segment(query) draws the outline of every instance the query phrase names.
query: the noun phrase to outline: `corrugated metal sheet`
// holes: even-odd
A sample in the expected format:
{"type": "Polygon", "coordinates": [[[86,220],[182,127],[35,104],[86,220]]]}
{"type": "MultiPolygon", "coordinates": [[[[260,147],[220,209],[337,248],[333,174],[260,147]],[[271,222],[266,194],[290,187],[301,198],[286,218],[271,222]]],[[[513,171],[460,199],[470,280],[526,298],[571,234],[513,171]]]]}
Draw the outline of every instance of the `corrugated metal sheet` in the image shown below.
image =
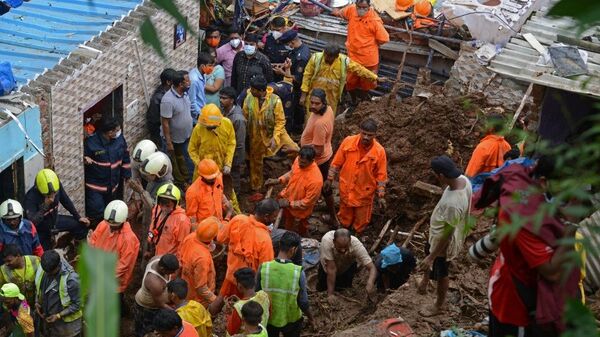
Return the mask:
{"type": "Polygon", "coordinates": [[[0,17],[0,61],[8,61],[12,64],[14,73],[19,85],[23,85],[48,69],[52,68],[78,46],[104,31],[116,21],[120,19],[142,2],[141,0],[52,0],[40,1],[32,0],[0,17]]]}
{"type": "MultiPolygon", "coordinates": [[[[540,54],[523,38],[522,34],[529,33],[533,34],[540,43],[546,48],[557,42],[557,35],[563,35],[569,37],[577,38],[577,31],[574,27],[575,23],[569,19],[558,19],[545,17],[544,10],[535,13],[523,26],[519,35],[512,38],[502,51],[491,61],[489,68],[498,73],[519,80],[554,88],[593,96],[600,97],[600,54],[587,50],[588,56],[588,74],[569,78],[562,77],[555,75],[553,66],[542,66],[537,64],[540,54]]],[[[598,26],[583,34],[584,36],[600,30],[598,26]]]]}

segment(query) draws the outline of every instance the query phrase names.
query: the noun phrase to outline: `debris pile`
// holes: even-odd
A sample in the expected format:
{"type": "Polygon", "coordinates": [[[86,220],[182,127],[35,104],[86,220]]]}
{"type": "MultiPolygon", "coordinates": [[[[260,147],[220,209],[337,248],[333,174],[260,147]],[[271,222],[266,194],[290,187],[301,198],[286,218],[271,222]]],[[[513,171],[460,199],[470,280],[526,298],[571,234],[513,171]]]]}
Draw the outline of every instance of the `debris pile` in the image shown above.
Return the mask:
{"type": "Polygon", "coordinates": [[[432,158],[439,155],[446,154],[454,160],[460,168],[465,168],[471,155],[474,146],[479,140],[480,134],[477,126],[480,97],[474,96],[447,97],[440,93],[436,93],[426,100],[416,97],[407,98],[400,102],[388,104],[387,98],[377,101],[362,103],[348,119],[336,119],[336,139],[338,143],[346,136],[357,133],[360,122],[367,117],[373,118],[379,123],[378,140],[387,151],[388,163],[388,183],[386,197],[388,204],[397,206],[388,208],[387,216],[393,217],[400,215],[416,221],[422,211],[431,209],[437,198],[427,198],[414,192],[413,185],[419,181],[432,184],[438,183],[432,174],[429,165],[432,158]]]}

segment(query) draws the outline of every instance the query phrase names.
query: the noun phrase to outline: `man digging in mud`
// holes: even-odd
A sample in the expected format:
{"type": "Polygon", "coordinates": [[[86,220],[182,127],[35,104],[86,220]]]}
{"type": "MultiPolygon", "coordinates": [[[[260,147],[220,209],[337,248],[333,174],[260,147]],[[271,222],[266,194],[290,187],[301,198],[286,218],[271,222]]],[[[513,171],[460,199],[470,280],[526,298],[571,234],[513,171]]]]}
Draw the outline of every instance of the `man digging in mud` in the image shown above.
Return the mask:
{"type": "Polygon", "coordinates": [[[444,155],[434,158],[431,162],[431,168],[441,184],[447,186],[433,212],[430,221],[429,242],[426,248],[427,257],[420,264],[419,269],[424,272],[423,279],[419,282],[418,289],[419,294],[426,294],[430,278],[437,281],[437,298],[435,304],[428,306],[419,312],[422,316],[427,317],[438,315],[444,310],[445,300],[449,285],[448,271],[449,261],[458,255],[466,237],[465,223],[468,219],[472,193],[472,188],[469,179],[465,177],[450,158],[444,155]]]}
{"type": "Polygon", "coordinates": [[[366,285],[366,289],[370,300],[375,293],[375,284],[377,271],[373,262],[366,249],[359,239],[352,235],[348,229],[341,228],[327,233],[322,237],[320,249],[321,262],[318,268],[318,274],[317,291],[322,291],[327,290],[327,299],[330,304],[334,305],[337,301],[334,291],[352,287],[352,282],[360,267],[366,267],[369,272],[369,277],[366,285]]]}

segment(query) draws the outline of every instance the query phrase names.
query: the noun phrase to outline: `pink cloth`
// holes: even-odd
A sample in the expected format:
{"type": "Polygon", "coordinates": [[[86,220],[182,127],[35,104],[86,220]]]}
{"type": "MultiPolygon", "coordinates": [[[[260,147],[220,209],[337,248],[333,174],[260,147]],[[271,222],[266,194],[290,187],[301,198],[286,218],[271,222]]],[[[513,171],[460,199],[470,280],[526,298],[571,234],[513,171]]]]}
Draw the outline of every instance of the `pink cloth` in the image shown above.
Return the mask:
{"type": "MultiPolygon", "coordinates": [[[[225,86],[231,86],[231,79],[233,63],[234,58],[238,51],[234,50],[228,42],[221,47],[217,48],[216,53],[217,54],[216,59],[216,63],[222,65],[225,71],[225,86]]],[[[240,52],[243,48],[243,42],[241,42],[241,47],[240,52]]]]}

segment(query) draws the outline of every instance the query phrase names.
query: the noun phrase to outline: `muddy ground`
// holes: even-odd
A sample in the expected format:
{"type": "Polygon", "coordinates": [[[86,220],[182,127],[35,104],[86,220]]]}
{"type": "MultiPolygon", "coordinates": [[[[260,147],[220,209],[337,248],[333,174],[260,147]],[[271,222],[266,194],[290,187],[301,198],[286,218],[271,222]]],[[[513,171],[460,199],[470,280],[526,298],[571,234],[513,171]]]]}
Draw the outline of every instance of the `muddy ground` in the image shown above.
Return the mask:
{"type": "MultiPolygon", "coordinates": [[[[387,151],[389,180],[386,196],[388,207],[385,212],[375,211],[372,223],[361,238],[367,248],[371,248],[387,220],[393,220],[376,252],[385,246],[390,238],[391,230],[408,233],[419,220],[424,220],[417,234],[427,234],[427,220],[439,196],[424,196],[414,191],[413,184],[419,180],[431,184],[438,184],[429,168],[429,162],[436,155],[447,154],[464,169],[476,144],[480,139],[478,114],[481,110],[481,100],[476,96],[446,97],[438,91],[428,99],[414,97],[405,99],[401,102],[388,102],[386,97],[379,101],[363,102],[349,118],[341,116],[336,120],[334,140],[334,148],[346,136],[357,133],[360,121],[370,116],[379,122],[380,130],[377,138],[387,151]]],[[[418,312],[424,306],[435,301],[433,282],[427,295],[419,295],[414,284],[417,275],[413,274],[409,283],[395,291],[377,296],[378,305],[368,301],[364,288],[366,275],[358,274],[354,287],[343,292],[338,305],[332,306],[327,303],[325,294],[309,290],[309,296],[312,310],[315,317],[315,325],[304,330],[303,336],[343,336],[368,335],[377,336],[374,326],[381,320],[401,316],[412,328],[417,336],[439,336],[439,331],[455,327],[485,331],[485,324],[479,324],[487,317],[487,305],[486,292],[489,268],[492,258],[479,265],[467,260],[465,251],[464,255],[452,265],[447,311],[433,318],[422,318],[418,312]],[[366,331],[347,330],[362,325],[366,331]]],[[[266,160],[265,165],[265,178],[276,177],[286,172],[292,162],[286,159],[278,161],[266,160]]],[[[330,228],[319,219],[324,205],[321,200],[312,219],[311,237],[318,239],[330,228]]],[[[467,246],[486,234],[490,224],[489,219],[480,219],[467,240],[467,246]]],[[[408,246],[420,260],[424,257],[425,237],[417,235],[408,246]]],[[[134,304],[133,296],[140,285],[142,272],[137,270],[126,297],[128,303],[134,304]]],[[[214,333],[218,336],[224,336],[225,319],[222,313],[214,318],[214,333]]],[[[255,204],[246,201],[249,191],[243,189],[238,197],[243,211],[251,212],[255,204]]],[[[124,318],[120,336],[133,336],[133,322],[130,316],[124,318]]],[[[224,275],[226,264],[224,255],[215,261],[218,275],[218,287],[224,275]]],[[[308,270],[309,285],[316,279],[316,270],[308,270]]],[[[395,242],[404,242],[406,235],[396,235],[395,242]]],[[[247,175],[243,175],[243,186],[248,186],[247,175]]],[[[136,226],[140,235],[142,229],[136,226]]]]}

